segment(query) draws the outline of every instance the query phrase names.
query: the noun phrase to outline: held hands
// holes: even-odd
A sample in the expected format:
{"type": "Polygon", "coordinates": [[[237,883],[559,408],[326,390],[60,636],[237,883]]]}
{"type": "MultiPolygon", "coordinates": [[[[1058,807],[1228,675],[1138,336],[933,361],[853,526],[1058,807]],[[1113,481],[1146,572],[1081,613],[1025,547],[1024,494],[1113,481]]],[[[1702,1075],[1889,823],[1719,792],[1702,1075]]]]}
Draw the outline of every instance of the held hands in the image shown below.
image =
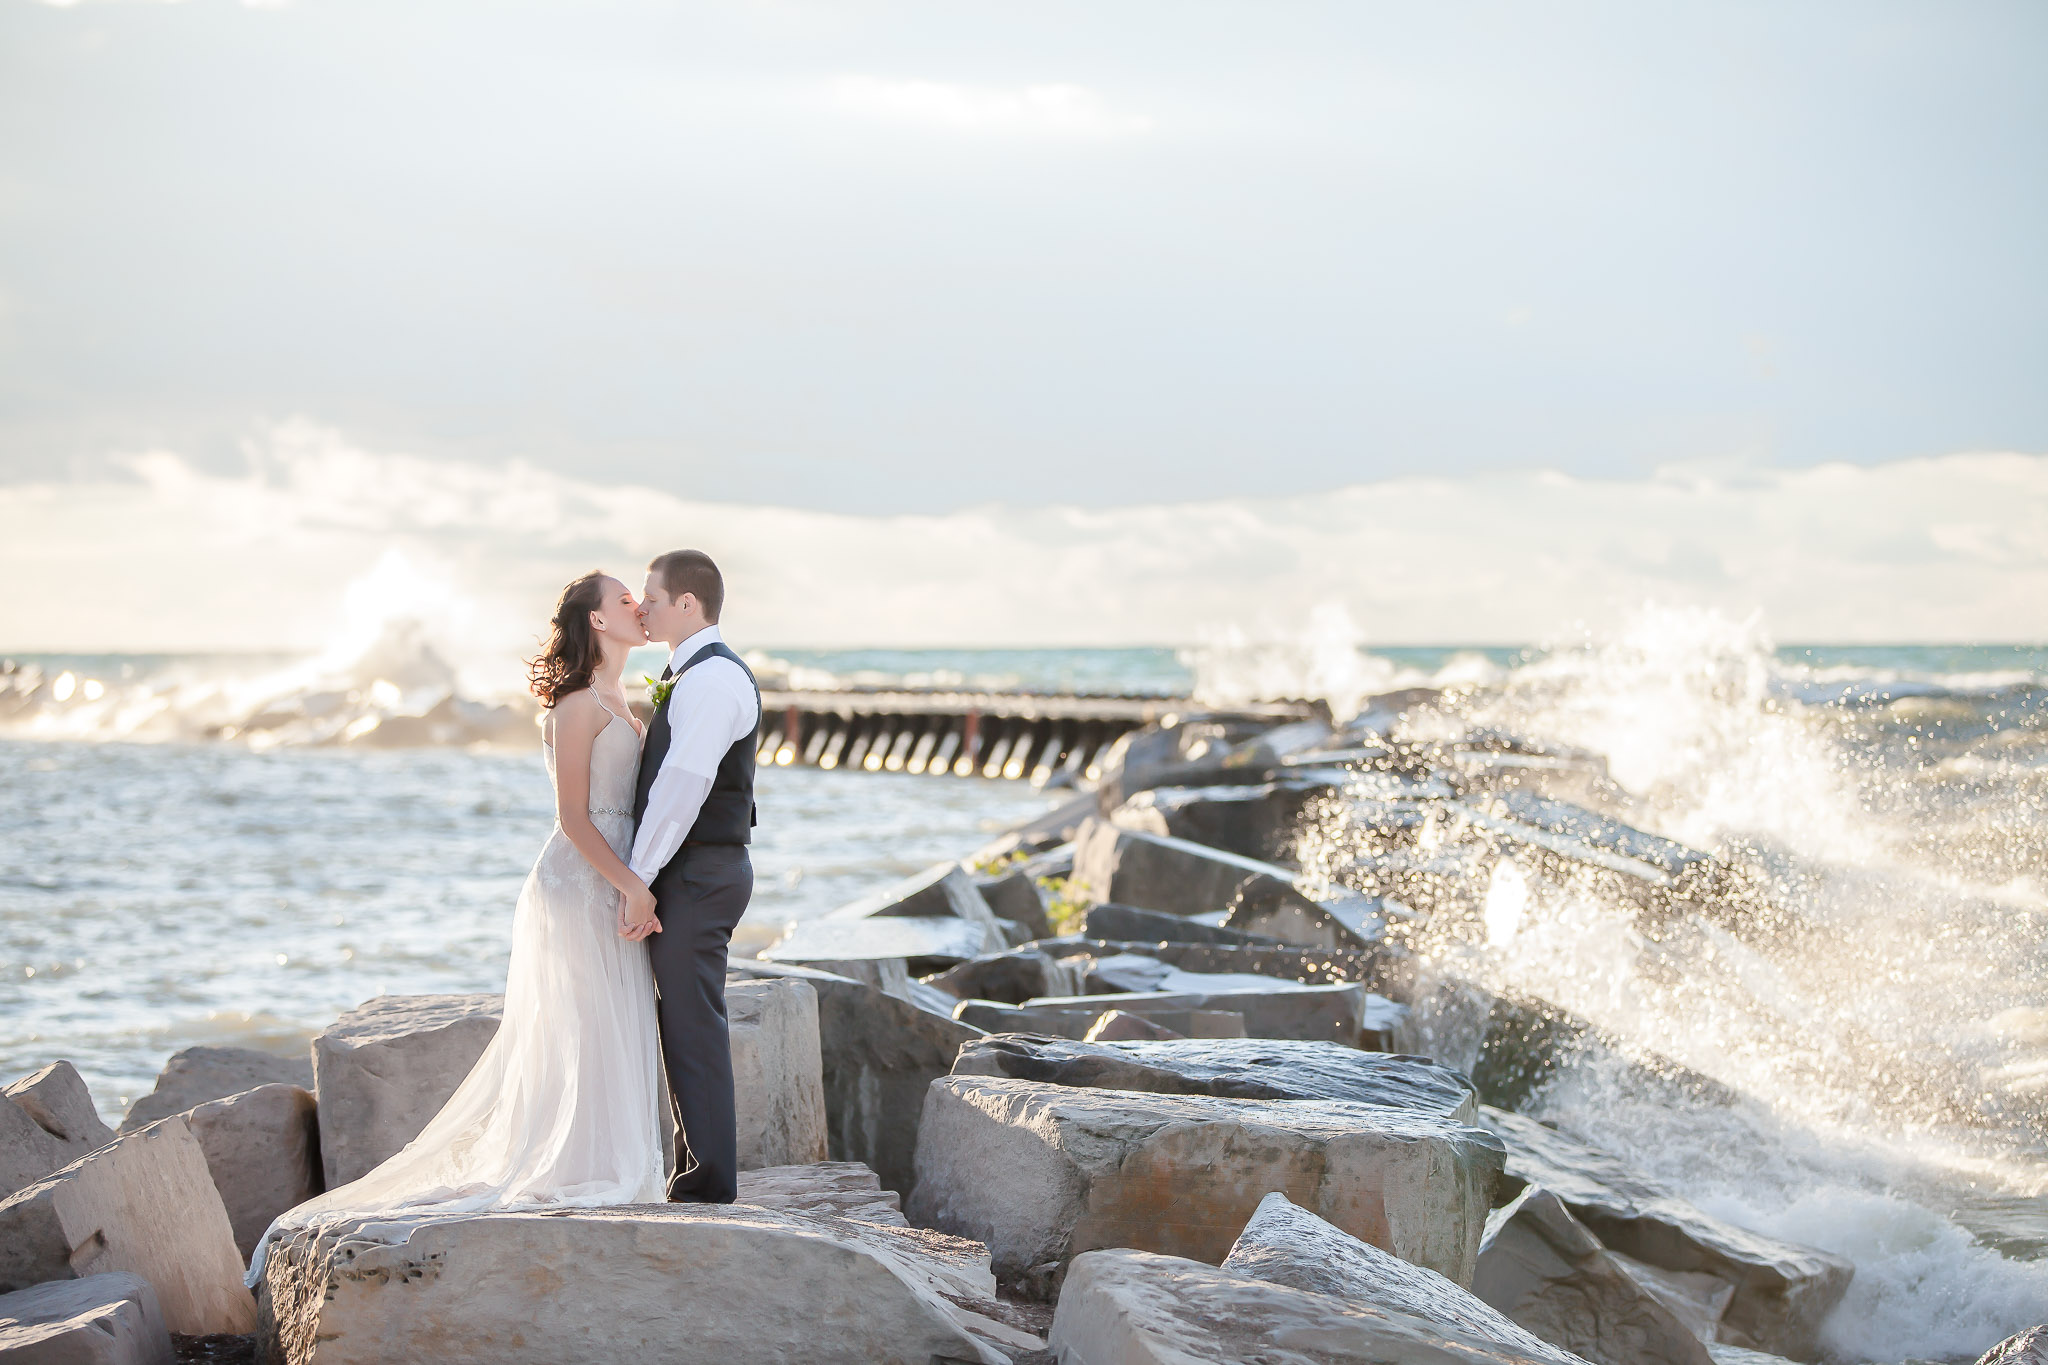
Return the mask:
{"type": "Polygon", "coordinates": [[[656,900],[650,889],[636,879],[631,890],[621,892],[621,903],[619,913],[619,936],[631,942],[642,941],[652,934],[663,931],[656,914],[656,900]]]}

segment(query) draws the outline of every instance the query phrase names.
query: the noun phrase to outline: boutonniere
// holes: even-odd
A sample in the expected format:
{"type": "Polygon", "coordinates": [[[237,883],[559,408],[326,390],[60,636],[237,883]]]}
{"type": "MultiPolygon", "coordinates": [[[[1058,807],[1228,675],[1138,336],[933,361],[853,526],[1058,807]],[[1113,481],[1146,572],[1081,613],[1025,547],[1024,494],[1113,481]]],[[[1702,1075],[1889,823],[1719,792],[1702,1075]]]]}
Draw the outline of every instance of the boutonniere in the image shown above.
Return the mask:
{"type": "Polygon", "coordinates": [[[643,675],[643,679],[647,683],[653,707],[658,710],[665,706],[677,680],[672,677],[668,679],[658,679],[651,675],[643,675]]]}

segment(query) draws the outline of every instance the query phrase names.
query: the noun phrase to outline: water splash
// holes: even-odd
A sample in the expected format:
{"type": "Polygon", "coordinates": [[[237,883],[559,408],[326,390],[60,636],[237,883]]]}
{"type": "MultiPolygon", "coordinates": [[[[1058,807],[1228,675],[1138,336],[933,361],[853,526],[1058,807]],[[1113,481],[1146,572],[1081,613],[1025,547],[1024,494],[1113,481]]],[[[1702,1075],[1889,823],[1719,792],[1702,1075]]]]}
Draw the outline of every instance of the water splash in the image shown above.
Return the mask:
{"type": "Polygon", "coordinates": [[[1459,652],[1434,671],[1407,666],[1365,650],[1365,636],[1344,604],[1327,601],[1313,608],[1301,630],[1253,634],[1235,625],[1210,631],[1202,643],[1180,656],[1193,673],[1193,697],[1204,704],[1223,707],[1273,699],[1319,699],[1327,702],[1338,722],[1356,716],[1367,697],[1411,687],[1463,687],[1499,682],[1506,671],[1476,652],[1459,652]]]}
{"type": "MultiPolygon", "coordinates": [[[[1484,729],[1605,754],[1614,786],[1572,792],[1625,822],[1708,851],[1743,872],[1757,903],[1652,915],[1599,879],[1513,859],[1481,840],[1461,846],[1433,827],[1411,855],[1449,869],[1437,915],[1407,933],[1427,968],[1555,1002],[1638,1054],[1660,1054],[1734,1091],[1737,1104],[1683,1103],[1622,1060],[1588,1063],[1560,1074],[1531,1105],[1738,1223],[1840,1252],[1858,1264],[1857,1284],[1824,1331],[1831,1362],[1967,1357],[2048,1314],[2048,920],[2037,891],[2048,879],[2048,691],[2033,674],[1857,686],[1781,658],[1758,622],[1691,610],[1647,610],[1615,637],[1574,642],[1480,686],[1447,689],[1434,705],[1407,714],[1400,738],[1438,741],[1484,729]]],[[[1318,874],[1357,881],[1378,830],[1317,831],[1318,874]]]]}
{"type": "Polygon", "coordinates": [[[132,660],[109,657],[47,670],[33,664],[0,675],[0,736],[25,739],[174,741],[234,740],[255,748],[328,744],[531,743],[533,704],[520,687],[517,654],[504,646],[504,630],[487,628],[473,602],[454,588],[448,575],[390,548],[346,588],[325,649],[299,661],[262,656],[187,658],[140,671],[132,660]]]}

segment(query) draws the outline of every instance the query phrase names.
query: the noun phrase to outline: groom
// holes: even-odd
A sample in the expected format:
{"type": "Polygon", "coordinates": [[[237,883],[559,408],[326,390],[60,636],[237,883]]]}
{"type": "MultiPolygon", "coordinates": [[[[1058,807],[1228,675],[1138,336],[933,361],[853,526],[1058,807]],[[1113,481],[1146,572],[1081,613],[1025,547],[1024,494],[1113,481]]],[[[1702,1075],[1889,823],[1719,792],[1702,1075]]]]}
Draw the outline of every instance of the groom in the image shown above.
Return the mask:
{"type": "Polygon", "coordinates": [[[674,1117],[682,1139],[667,1196],[673,1202],[732,1203],[737,1193],[736,1120],[724,994],[729,937],[748,904],[754,877],[747,848],[755,821],[753,790],[761,695],[751,673],[717,629],[724,597],[722,577],[710,557],[696,550],[661,554],[650,563],[639,614],[650,638],[673,647],[661,680],[670,685],[665,701],[657,701],[643,749],[634,809],[636,829],[629,867],[654,891],[657,917],[633,937],[647,938],[658,997],[658,1025],[674,1117]]]}

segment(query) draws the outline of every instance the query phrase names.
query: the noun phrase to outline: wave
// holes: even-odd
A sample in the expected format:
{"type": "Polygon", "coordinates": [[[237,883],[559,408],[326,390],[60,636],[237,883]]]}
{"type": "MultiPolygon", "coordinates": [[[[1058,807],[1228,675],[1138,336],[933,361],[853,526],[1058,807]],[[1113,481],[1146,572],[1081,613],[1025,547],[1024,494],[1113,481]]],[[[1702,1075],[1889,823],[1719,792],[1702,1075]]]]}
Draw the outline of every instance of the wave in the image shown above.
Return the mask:
{"type": "MultiPolygon", "coordinates": [[[[1857,1280],[1823,1335],[1831,1361],[1970,1357],[2048,1309],[2048,906],[2048,691],[2033,669],[1940,671],[1822,660],[1776,648],[1756,624],[1700,610],[1646,610],[1616,636],[1543,651],[1470,685],[1441,671],[1415,681],[1436,691],[1393,726],[1392,739],[1427,743],[1486,729],[1605,757],[1605,779],[1551,793],[1714,855],[1750,889],[1742,905],[1650,915],[1601,884],[1482,842],[1432,847],[1432,859],[1466,858],[1467,872],[1406,935],[1424,969],[1554,1003],[1641,1056],[1662,1056],[1717,1083],[1715,1100],[1680,1100],[1628,1062],[1593,1062],[1560,1075],[1531,1105],[1738,1223],[1837,1251],[1857,1263],[1857,1280]]],[[[1386,863],[1371,801],[1318,829],[1311,873],[1373,892],[1386,863]]]]}

